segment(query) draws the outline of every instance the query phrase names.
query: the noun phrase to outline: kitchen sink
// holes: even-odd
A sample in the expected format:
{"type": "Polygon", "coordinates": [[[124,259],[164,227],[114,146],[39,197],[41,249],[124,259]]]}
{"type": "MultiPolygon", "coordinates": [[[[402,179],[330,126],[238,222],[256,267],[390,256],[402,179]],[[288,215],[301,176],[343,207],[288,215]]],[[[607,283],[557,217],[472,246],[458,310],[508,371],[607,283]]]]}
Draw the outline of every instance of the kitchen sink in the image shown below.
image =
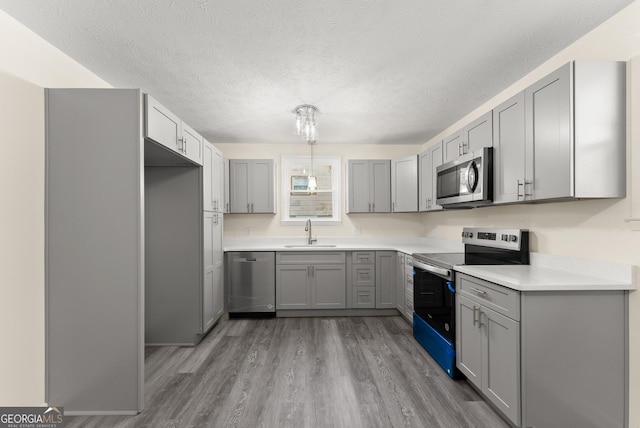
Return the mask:
{"type": "Polygon", "coordinates": [[[336,245],[328,244],[329,245],[317,244],[291,244],[287,245],[284,245],[285,248],[313,248],[315,247],[320,248],[324,247],[325,248],[329,248],[336,247],[336,245]]]}

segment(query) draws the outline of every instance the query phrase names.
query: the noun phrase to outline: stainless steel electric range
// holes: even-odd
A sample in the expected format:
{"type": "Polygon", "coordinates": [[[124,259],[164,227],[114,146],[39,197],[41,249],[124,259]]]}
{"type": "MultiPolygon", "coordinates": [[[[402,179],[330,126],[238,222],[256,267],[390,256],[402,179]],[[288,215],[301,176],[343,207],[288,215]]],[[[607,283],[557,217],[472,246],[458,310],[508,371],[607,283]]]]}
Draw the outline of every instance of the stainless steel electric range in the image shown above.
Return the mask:
{"type": "Polygon", "coordinates": [[[480,228],[463,228],[462,240],[465,245],[464,253],[413,253],[414,279],[414,337],[452,378],[458,378],[462,376],[455,367],[455,267],[461,265],[529,264],[529,231],[520,229],[480,228]]]}

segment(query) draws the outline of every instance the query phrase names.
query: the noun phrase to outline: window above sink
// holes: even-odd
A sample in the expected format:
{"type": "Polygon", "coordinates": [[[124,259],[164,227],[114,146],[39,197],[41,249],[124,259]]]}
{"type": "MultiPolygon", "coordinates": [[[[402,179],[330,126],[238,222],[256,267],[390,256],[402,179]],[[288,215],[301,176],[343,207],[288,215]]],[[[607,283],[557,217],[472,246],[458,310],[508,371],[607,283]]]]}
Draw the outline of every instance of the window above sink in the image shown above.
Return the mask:
{"type": "Polygon", "coordinates": [[[312,219],[315,225],[341,224],[341,156],[326,156],[300,156],[282,156],[281,181],[281,224],[289,224],[296,225],[303,224],[308,219],[312,219]]]}

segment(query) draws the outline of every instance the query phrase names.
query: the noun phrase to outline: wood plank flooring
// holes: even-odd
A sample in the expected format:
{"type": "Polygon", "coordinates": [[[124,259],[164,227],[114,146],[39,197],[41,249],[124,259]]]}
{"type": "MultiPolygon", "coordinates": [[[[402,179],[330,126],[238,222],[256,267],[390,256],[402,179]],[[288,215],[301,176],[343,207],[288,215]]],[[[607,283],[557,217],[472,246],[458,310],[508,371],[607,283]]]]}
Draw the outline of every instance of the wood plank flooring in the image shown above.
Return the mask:
{"type": "Polygon", "coordinates": [[[411,327],[400,317],[377,317],[293,318],[231,320],[220,322],[197,347],[147,347],[145,362],[145,410],[138,416],[118,416],[66,417],[66,427],[265,427],[327,427],[370,428],[374,427],[505,428],[509,427],[466,382],[451,380],[412,337],[411,327]]]}

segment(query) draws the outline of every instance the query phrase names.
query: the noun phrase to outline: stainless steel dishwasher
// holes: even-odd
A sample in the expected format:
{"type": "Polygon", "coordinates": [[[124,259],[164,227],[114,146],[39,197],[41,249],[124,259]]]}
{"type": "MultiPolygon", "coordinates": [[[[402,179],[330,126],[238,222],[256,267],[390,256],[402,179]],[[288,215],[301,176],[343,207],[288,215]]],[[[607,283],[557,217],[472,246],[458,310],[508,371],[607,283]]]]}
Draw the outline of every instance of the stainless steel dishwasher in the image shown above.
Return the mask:
{"type": "Polygon", "coordinates": [[[225,254],[226,260],[228,308],[230,317],[253,315],[258,316],[262,315],[269,316],[275,316],[275,252],[229,252],[225,254]]]}

